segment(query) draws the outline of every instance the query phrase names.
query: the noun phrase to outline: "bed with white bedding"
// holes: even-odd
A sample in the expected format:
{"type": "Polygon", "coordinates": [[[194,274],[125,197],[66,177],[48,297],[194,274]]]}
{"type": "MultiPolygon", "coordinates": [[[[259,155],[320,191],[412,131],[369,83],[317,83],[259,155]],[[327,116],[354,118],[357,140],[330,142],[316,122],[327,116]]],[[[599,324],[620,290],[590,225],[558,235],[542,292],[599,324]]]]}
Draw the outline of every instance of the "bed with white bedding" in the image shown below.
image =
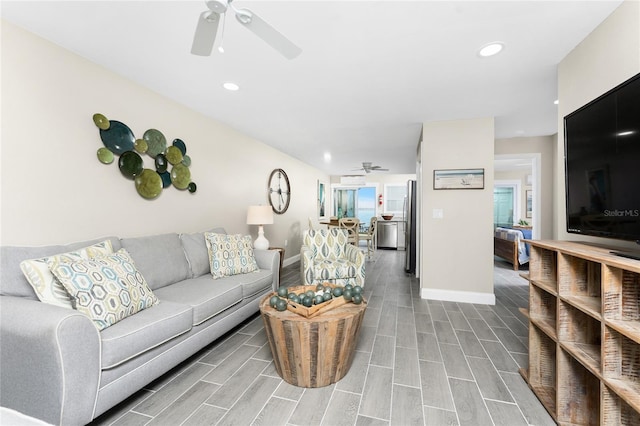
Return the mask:
{"type": "Polygon", "coordinates": [[[520,266],[529,262],[529,246],[523,241],[526,239],[531,239],[531,229],[520,229],[497,227],[494,233],[494,255],[502,258],[513,264],[514,270],[518,270],[520,266]]]}

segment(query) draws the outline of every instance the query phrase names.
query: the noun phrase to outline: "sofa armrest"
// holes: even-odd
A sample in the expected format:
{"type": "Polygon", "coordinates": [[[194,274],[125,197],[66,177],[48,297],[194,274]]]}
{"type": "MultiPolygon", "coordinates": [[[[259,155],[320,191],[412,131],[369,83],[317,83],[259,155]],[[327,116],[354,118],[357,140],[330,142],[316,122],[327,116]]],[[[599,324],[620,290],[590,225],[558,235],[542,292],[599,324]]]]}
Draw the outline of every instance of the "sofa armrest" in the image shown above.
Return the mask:
{"type": "Polygon", "coordinates": [[[87,424],[93,417],[101,370],[101,345],[99,332],[90,319],[77,311],[63,308],[28,299],[0,295],[0,389],[0,404],[52,424],[87,424]]]}
{"type": "Polygon", "coordinates": [[[273,281],[272,285],[275,292],[278,288],[279,284],[280,253],[275,250],[266,250],[254,249],[254,255],[257,264],[260,269],[270,270],[273,274],[273,281]]]}

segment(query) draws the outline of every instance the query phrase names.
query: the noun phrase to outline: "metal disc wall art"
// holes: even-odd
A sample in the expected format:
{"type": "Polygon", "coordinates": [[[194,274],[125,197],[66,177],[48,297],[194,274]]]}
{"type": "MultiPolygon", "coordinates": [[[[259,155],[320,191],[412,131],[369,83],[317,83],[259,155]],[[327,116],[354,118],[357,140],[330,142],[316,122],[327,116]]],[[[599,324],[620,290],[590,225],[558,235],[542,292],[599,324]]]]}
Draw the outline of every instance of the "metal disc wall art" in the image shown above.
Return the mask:
{"type": "Polygon", "coordinates": [[[140,196],[146,199],[155,199],[161,194],[163,189],[173,185],[177,189],[192,193],[196,192],[197,185],[191,179],[190,165],[192,160],[186,153],[186,144],[180,139],[174,139],[172,145],[168,146],[165,136],[158,129],[149,129],[145,131],[142,138],[136,139],[130,128],[123,123],[113,120],[108,120],[103,114],[97,113],[93,115],[94,124],[98,127],[103,146],[97,150],[97,157],[100,162],[107,165],[114,162],[115,155],[119,156],[117,163],[119,169],[123,176],[134,182],[136,190],[140,196]],[[145,168],[143,154],[151,157],[153,164],[152,168],[145,168]]]}

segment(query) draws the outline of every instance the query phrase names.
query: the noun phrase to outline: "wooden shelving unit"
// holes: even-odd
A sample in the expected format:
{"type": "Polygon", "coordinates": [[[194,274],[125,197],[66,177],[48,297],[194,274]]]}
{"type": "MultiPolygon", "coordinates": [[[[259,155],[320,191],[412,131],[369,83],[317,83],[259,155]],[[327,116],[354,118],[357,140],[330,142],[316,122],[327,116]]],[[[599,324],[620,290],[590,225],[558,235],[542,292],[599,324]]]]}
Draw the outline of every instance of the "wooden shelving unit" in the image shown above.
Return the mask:
{"type": "Polygon", "coordinates": [[[582,243],[558,241],[528,241],[531,247],[529,274],[523,277],[529,280],[529,367],[520,371],[536,395],[559,425],[640,425],[640,261],[615,256],[605,247],[582,243]]]}

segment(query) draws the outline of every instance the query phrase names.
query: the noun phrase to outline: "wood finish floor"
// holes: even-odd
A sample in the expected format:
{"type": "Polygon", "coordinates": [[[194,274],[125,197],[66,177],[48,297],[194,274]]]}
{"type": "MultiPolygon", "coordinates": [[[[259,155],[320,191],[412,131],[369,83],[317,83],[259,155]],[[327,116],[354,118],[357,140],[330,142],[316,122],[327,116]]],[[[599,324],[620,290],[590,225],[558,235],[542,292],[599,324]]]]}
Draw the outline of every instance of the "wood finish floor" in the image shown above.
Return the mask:
{"type": "MultiPolygon", "coordinates": [[[[495,306],[420,300],[418,280],[404,272],[404,251],[378,250],[371,261],[367,262],[365,295],[369,303],[360,336],[354,361],[349,373],[338,383],[324,388],[304,389],[287,384],[276,373],[261,319],[258,314],[190,359],[96,420],[91,425],[419,425],[555,425],[553,421],[518,373],[518,367],[527,365],[528,322],[517,308],[528,306],[528,285],[508,264],[496,260],[494,278],[497,302],[495,306]]],[[[299,281],[299,262],[283,269],[282,282],[287,285],[297,285],[299,281]]]]}

